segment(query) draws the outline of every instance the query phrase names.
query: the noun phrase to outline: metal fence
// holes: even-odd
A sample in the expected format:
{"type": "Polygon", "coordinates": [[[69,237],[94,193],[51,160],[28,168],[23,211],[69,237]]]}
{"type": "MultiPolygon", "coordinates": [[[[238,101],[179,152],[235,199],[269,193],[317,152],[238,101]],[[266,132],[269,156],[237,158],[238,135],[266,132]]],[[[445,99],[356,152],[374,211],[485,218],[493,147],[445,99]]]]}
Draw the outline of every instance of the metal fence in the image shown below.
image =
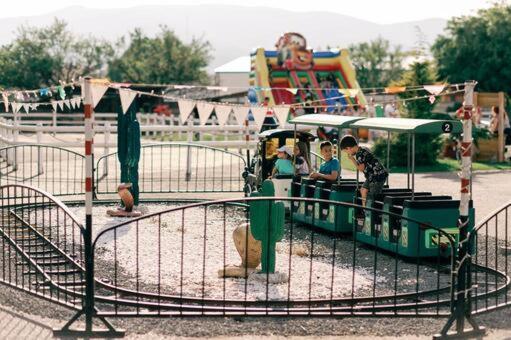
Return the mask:
{"type": "Polygon", "coordinates": [[[40,190],[31,187],[20,185],[8,185],[0,187],[1,217],[0,233],[2,253],[0,262],[2,283],[76,310],[81,310],[85,286],[83,265],[84,257],[84,241],[82,236],[83,228],[66,206],[53,196],[40,190]]]}
{"type": "MultiPolygon", "coordinates": [[[[139,165],[139,192],[144,193],[198,192],[242,192],[244,184],[242,174],[246,165],[245,159],[239,154],[198,144],[180,143],[172,143],[168,144],[142,145],[139,165]]],[[[96,169],[96,194],[117,193],[117,187],[120,182],[120,167],[116,152],[101,157],[97,162],[96,169]]]]}
{"type": "Polygon", "coordinates": [[[471,236],[475,251],[472,261],[472,265],[473,269],[470,274],[471,279],[469,288],[472,290],[472,301],[470,301],[470,306],[473,314],[480,314],[489,311],[505,307],[511,305],[510,278],[511,262],[509,258],[511,255],[511,243],[508,238],[511,236],[509,218],[509,213],[511,209],[511,201],[478,225],[475,231],[471,236]]]}
{"type": "Polygon", "coordinates": [[[15,183],[31,185],[51,193],[56,196],[63,196],[83,194],[84,190],[85,163],[84,156],[78,153],[68,149],[58,147],[38,145],[18,145],[0,148],[0,185],[4,185],[10,183],[15,183]]]}
{"type": "MultiPolygon", "coordinates": [[[[294,198],[248,198],[241,200],[227,200],[199,203],[171,209],[128,221],[101,231],[93,241],[94,261],[97,275],[107,279],[115,287],[114,294],[98,291],[94,300],[101,316],[209,315],[294,316],[304,315],[321,316],[329,315],[446,316],[451,313],[453,272],[452,254],[445,260],[445,253],[439,249],[437,255],[429,261],[405,260],[396,254],[382,253],[362,246],[353,238],[327,235],[299,224],[291,218],[285,225],[285,234],[277,249],[277,274],[255,274],[239,278],[218,277],[226,265],[241,263],[231,235],[236,228],[249,223],[248,212],[255,200],[270,204],[277,201],[304,201],[308,203],[327,203],[363,209],[362,207],[340,202],[294,198]]],[[[442,230],[436,230],[454,249],[454,240],[442,230]]],[[[425,246],[418,242],[418,249],[425,246]]]]}
{"type": "MultiPolygon", "coordinates": [[[[0,199],[2,204],[0,233],[2,237],[1,282],[76,310],[78,316],[85,314],[88,334],[93,334],[92,319],[97,316],[110,327],[104,335],[119,335],[104,318],[122,316],[340,316],[452,317],[461,312],[456,307],[462,295],[468,317],[507,306],[510,280],[508,273],[508,204],[476,228],[469,243],[471,257],[458,261],[456,242],[451,235],[422,222],[388,212],[347,203],[305,198],[256,197],[204,202],[175,207],[123,222],[95,233],[84,229],[67,207],[56,198],[40,190],[22,185],[0,186],[0,199]],[[242,263],[239,250],[232,235],[250,224],[249,213],[256,214],[262,203],[270,205],[280,201],[291,206],[297,201],[313,206],[312,216],[325,204],[353,209],[356,222],[368,211],[418,224],[421,230],[436,233],[435,238],[445,243],[434,256],[424,259],[401,257],[395,252],[383,252],[358,242],[354,236],[361,224],[354,222],[352,235],[335,235],[324,233],[295,221],[292,214],[286,219],[283,236],[276,247],[276,274],[251,273],[247,261],[242,263]],[[458,287],[460,262],[468,261],[467,286],[462,290],[458,287]],[[235,265],[242,274],[237,279],[223,276],[227,265],[235,265]]],[[[246,232],[240,249],[248,249],[250,235],[246,232]]],[[[60,334],[70,334],[69,326],[77,319],[73,317],[60,334]]],[[[417,252],[427,245],[417,240],[417,252]]],[[[402,235],[397,233],[396,250],[402,235]]]]}

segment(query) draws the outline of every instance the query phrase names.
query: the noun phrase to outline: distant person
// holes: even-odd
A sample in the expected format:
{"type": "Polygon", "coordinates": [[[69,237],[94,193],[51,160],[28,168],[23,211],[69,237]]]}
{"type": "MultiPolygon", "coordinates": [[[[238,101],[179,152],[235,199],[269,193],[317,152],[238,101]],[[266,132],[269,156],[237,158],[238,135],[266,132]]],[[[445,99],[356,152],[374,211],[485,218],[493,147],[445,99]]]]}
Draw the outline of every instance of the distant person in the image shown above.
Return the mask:
{"type": "Polygon", "coordinates": [[[390,102],[386,104],[385,107],[384,111],[385,117],[392,118],[396,117],[395,116],[396,109],[395,108],[394,103],[390,103],[390,102]]]}
{"type": "MultiPolygon", "coordinates": [[[[490,131],[494,134],[498,136],[499,130],[499,115],[500,115],[498,106],[493,106],[492,109],[492,117],[490,123],[490,131]]],[[[511,129],[508,114],[505,112],[503,112],[503,125],[504,129],[503,130],[505,138],[505,144],[507,145],[511,145],[511,129]]]]}
{"type": "Polygon", "coordinates": [[[292,151],[287,146],[283,146],[277,149],[277,155],[278,159],[276,161],[270,177],[271,178],[277,175],[293,175],[295,171],[291,159],[293,155],[292,151]]]}
{"type": "Polygon", "coordinates": [[[331,181],[336,181],[340,173],[340,164],[338,159],[333,156],[333,150],[332,143],[328,141],[323,141],[320,145],[321,154],[324,160],[320,167],[319,172],[315,172],[311,173],[310,178],[315,179],[331,181]]]}
{"type": "Polygon", "coordinates": [[[350,135],[346,135],[341,140],[340,145],[341,151],[345,152],[348,156],[348,157],[359,171],[363,171],[366,179],[360,190],[362,200],[362,204],[365,208],[367,198],[373,199],[375,195],[381,193],[388,175],[386,168],[383,165],[370,151],[365,148],[359,147],[356,139],[350,135]]]}

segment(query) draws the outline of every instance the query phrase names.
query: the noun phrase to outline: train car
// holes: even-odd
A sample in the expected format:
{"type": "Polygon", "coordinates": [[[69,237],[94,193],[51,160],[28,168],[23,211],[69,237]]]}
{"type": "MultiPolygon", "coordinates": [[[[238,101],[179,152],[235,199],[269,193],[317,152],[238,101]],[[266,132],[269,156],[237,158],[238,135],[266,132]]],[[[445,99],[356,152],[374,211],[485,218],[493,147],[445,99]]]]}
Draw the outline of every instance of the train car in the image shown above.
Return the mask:
{"type": "MultiPolygon", "coordinates": [[[[250,165],[245,169],[243,176],[245,180],[245,185],[244,189],[246,196],[260,188],[264,180],[270,176],[277,157],[277,149],[283,146],[290,147],[292,151],[296,141],[301,141],[306,143],[309,151],[310,149],[310,142],[314,140],[315,136],[308,132],[304,131],[298,131],[287,129],[271,129],[260,133],[256,151],[250,162],[246,163],[250,165]]],[[[275,192],[275,196],[287,196],[290,189],[293,176],[282,175],[278,175],[271,180],[274,182],[275,192]]]]}

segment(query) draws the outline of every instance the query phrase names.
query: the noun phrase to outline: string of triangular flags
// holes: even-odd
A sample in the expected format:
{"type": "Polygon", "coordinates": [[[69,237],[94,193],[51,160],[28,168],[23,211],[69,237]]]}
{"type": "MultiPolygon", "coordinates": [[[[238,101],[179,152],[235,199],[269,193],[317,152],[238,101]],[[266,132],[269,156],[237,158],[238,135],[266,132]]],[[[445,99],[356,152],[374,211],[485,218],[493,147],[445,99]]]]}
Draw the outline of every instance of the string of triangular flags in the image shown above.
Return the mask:
{"type": "MultiPolygon", "coordinates": [[[[247,119],[254,121],[256,125],[260,128],[262,125],[266,116],[273,113],[281,125],[286,124],[291,106],[287,105],[276,106],[271,108],[262,106],[256,106],[222,103],[188,99],[176,99],[179,109],[180,121],[184,124],[196,109],[199,118],[200,125],[205,125],[214,113],[216,117],[219,126],[224,126],[227,122],[231,113],[240,125],[244,124],[247,119]]],[[[123,113],[126,113],[136,96],[146,95],[173,99],[172,97],[123,88],[115,84],[109,86],[118,89],[123,113]]],[[[108,85],[91,83],[91,89],[93,100],[93,107],[95,107],[102,95],[108,90],[108,85]]]]}

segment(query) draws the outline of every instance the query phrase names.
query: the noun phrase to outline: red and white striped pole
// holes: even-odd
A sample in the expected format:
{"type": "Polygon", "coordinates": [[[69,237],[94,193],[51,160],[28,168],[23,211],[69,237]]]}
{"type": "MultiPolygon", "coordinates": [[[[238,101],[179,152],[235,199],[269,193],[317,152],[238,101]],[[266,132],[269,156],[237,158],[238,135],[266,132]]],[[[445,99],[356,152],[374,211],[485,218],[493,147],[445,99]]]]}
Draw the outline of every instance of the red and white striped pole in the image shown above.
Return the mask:
{"type": "Polygon", "coordinates": [[[94,117],[92,100],[91,81],[90,77],[84,78],[84,114],[85,136],[85,163],[86,167],[85,174],[85,205],[86,213],[85,217],[84,246],[86,284],[84,310],[86,321],[86,331],[92,331],[92,321],[94,313],[94,257],[92,249],[92,218],[93,196],[93,180],[94,166],[93,162],[94,148],[93,140],[94,136],[94,126],[93,128],[94,117]]]}
{"type": "Polygon", "coordinates": [[[86,168],[85,173],[85,198],[86,220],[90,219],[92,222],[92,211],[93,189],[93,156],[94,152],[93,141],[94,138],[93,123],[94,116],[92,104],[91,79],[92,78],[88,77],[84,79],[84,115],[85,137],[85,164],[86,168]]]}
{"type": "Polygon", "coordinates": [[[466,82],[465,85],[464,102],[462,114],[463,132],[463,137],[461,145],[462,166],[460,175],[461,181],[460,216],[466,216],[468,220],[469,213],[470,191],[472,159],[472,122],[473,100],[473,95],[475,84],[475,82],[466,82]]]}

